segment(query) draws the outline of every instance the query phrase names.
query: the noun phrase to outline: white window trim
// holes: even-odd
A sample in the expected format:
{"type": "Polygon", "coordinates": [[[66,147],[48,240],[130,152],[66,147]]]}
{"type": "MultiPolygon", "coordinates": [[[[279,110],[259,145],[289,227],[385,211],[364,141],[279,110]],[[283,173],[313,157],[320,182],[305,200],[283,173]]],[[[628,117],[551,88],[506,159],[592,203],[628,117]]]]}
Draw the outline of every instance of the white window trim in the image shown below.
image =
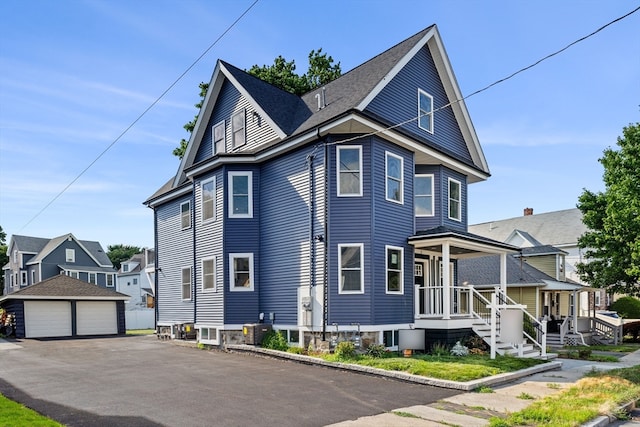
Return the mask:
{"type": "Polygon", "coordinates": [[[404,200],[404,159],[400,156],[387,151],[385,153],[385,197],[387,201],[393,202],[402,205],[404,200]],[[388,170],[388,160],[390,156],[400,161],[400,176],[399,180],[400,186],[400,194],[399,196],[400,200],[396,200],[388,197],[388,183],[389,179],[396,181],[396,177],[390,177],[388,170]]]}
{"type": "Polygon", "coordinates": [[[220,327],[208,326],[203,326],[197,325],[199,342],[204,344],[208,344],[217,345],[220,343],[220,327]],[[209,335],[207,339],[202,338],[202,329],[207,329],[209,335]],[[215,330],[215,337],[216,338],[212,339],[211,334],[211,330],[215,330]]]}
{"type": "Polygon", "coordinates": [[[181,230],[186,230],[191,228],[191,221],[192,223],[191,216],[191,203],[190,201],[186,201],[181,203],[180,204],[180,220],[181,230]],[[189,208],[189,224],[186,226],[183,225],[183,206],[188,204],[189,208]]]}
{"type": "Polygon", "coordinates": [[[201,286],[202,292],[207,293],[215,293],[217,290],[217,261],[215,256],[206,257],[201,259],[201,281],[202,285],[201,286]],[[213,288],[205,288],[204,263],[207,261],[213,261],[213,288]]]}
{"type": "MultiPolygon", "coordinates": [[[[422,178],[431,177],[431,215],[419,215],[414,213],[416,217],[433,217],[435,214],[435,206],[434,183],[435,179],[434,174],[416,174],[414,178],[422,178]]],[[[415,190],[418,186],[414,185],[414,198],[419,196],[426,197],[426,195],[417,194],[416,190],[415,190]]]]}
{"type": "Polygon", "coordinates": [[[211,177],[211,178],[201,181],[200,186],[200,214],[202,223],[207,223],[212,222],[216,220],[216,182],[215,177],[211,177]],[[212,205],[212,217],[204,219],[204,185],[212,182],[213,188],[213,197],[211,201],[212,205]]]}
{"type": "Polygon", "coordinates": [[[115,278],[113,274],[106,274],[105,277],[105,283],[106,287],[114,287],[115,285],[115,278]],[[111,277],[111,283],[109,286],[109,277],[111,277]]]}
{"type": "Polygon", "coordinates": [[[337,197],[362,197],[363,193],[363,165],[362,146],[358,145],[345,145],[337,147],[336,155],[336,181],[337,197]],[[340,188],[340,177],[341,173],[340,162],[340,151],[348,149],[357,149],[359,152],[359,193],[348,193],[342,194],[340,188]]]}
{"type": "Polygon", "coordinates": [[[192,268],[193,267],[190,266],[186,267],[182,267],[180,270],[180,296],[182,301],[191,301],[193,297],[192,292],[193,294],[193,275],[192,268]],[[184,298],[184,287],[185,283],[183,281],[183,274],[184,270],[189,270],[189,296],[188,298],[184,298]]]}
{"type": "Polygon", "coordinates": [[[32,284],[36,283],[36,272],[37,271],[33,270],[31,272],[31,282],[32,284]]]}
{"type": "Polygon", "coordinates": [[[28,272],[26,271],[21,271],[21,285],[27,285],[28,283],[28,272]]]}
{"type": "Polygon", "coordinates": [[[364,243],[346,243],[344,244],[338,244],[338,294],[364,294],[364,243]],[[342,275],[342,247],[360,247],[360,279],[361,289],[357,291],[349,290],[343,290],[342,275]]]}
{"type": "Polygon", "coordinates": [[[246,109],[241,110],[236,112],[232,114],[231,119],[232,145],[233,149],[246,145],[246,109]],[[243,122],[242,129],[244,136],[242,144],[236,144],[236,130],[234,126],[234,117],[242,115],[243,122]]]}
{"type": "Polygon", "coordinates": [[[228,173],[228,203],[229,209],[228,214],[229,218],[253,218],[253,175],[251,171],[233,171],[228,173]],[[234,214],[233,195],[233,176],[248,176],[248,213],[244,214],[234,214]]]}
{"type": "Polygon", "coordinates": [[[88,276],[87,277],[88,283],[95,284],[97,284],[97,273],[88,272],[88,276]],[[92,282],[91,277],[93,274],[93,280],[92,282]]]}
{"type": "Polygon", "coordinates": [[[229,286],[231,292],[251,292],[255,290],[254,262],[253,253],[229,253],[229,286]],[[249,275],[250,287],[235,287],[234,283],[235,283],[234,277],[235,273],[234,264],[234,258],[249,258],[249,275]]]}
{"type": "Polygon", "coordinates": [[[385,245],[385,290],[386,294],[395,295],[404,295],[404,248],[389,245],[385,245]],[[400,267],[401,267],[399,271],[400,275],[400,285],[398,291],[389,291],[388,274],[389,269],[388,262],[388,250],[398,250],[400,253],[400,267]]]}
{"type": "Polygon", "coordinates": [[[65,261],[68,263],[75,263],[75,249],[65,249],[65,261]]]}
{"type": "Polygon", "coordinates": [[[457,180],[452,178],[448,178],[447,195],[448,202],[447,209],[447,215],[450,220],[461,222],[462,220],[462,187],[461,182],[457,180]],[[459,190],[459,200],[457,200],[458,204],[458,210],[457,214],[458,218],[451,217],[451,201],[453,200],[451,197],[451,183],[457,183],[459,190]]]}
{"type": "Polygon", "coordinates": [[[226,129],[225,120],[223,120],[212,126],[212,155],[216,155],[220,153],[225,153],[226,151],[226,129]],[[217,127],[222,127],[223,131],[223,135],[222,140],[223,150],[219,151],[217,151],[215,135],[215,131],[217,127]]]}
{"type": "Polygon", "coordinates": [[[435,133],[434,132],[434,113],[433,96],[421,89],[418,89],[418,95],[417,110],[418,118],[417,123],[419,128],[424,130],[431,134],[435,133]],[[420,106],[420,95],[424,95],[430,99],[431,107],[431,113],[427,116],[429,116],[429,121],[430,129],[424,128],[426,127],[421,126],[421,114],[422,114],[420,106]]]}

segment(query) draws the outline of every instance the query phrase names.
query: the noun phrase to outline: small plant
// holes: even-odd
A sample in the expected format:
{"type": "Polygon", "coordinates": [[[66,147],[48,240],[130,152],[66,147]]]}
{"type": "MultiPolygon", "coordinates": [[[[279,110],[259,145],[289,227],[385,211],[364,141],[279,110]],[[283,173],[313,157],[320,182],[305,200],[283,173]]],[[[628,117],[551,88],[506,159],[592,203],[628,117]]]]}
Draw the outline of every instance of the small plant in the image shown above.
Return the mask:
{"type": "Polygon", "coordinates": [[[521,392],[520,395],[517,396],[518,399],[527,400],[534,400],[535,398],[535,397],[525,392],[521,392]]]}
{"type": "Polygon", "coordinates": [[[445,356],[449,355],[449,349],[447,345],[439,342],[437,342],[431,346],[431,354],[434,356],[445,356]]]}
{"type": "Polygon", "coordinates": [[[288,353],[299,354],[307,354],[307,350],[301,347],[297,347],[295,346],[293,347],[289,347],[287,350],[288,353]]]}
{"type": "Polygon", "coordinates": [[[592,353],[591,349],[582,349],[578,350],[578,358],[581,359],[588,360],[591,356],[592,353]]]}
{"type": "Polygon", "coordinates": [[[494,390],[490,387],[483,385],[473,390],[477,393],[484,393],[482,394],[490,393],[494,393],[494,390]]]}
{"type": "Polygon", "coordinates": [[[469,353],[469,349],[458,341],[450,351],[452,355],[457,356],[467,356],[469,353]]]}
{"type": "Polygon", "coordinates": [[[275,331],[273,330],[266,333],[263,338],[261,344],[263,348],[276,350],[283,351],[287,351],[289,347],[286,339],[281,331],[275,331]]]}
{"type": "Polygon", "coordinates": [[[415,415],[408,412],[402,411],[392,411],[393,414],[401,417],[410,418],[419,418],[419,417],[415,415]]]}
{"type": "Polygon", "coordinates": [[[553,389],[560,389],[560,385],[556,383],[548,383],[547,386],[548,388],[553,389]]]}
{"type": "Polygon", "coordinates": [[[338,343],[335,350],[335,354],[338,359],[350,359],[354,357],[356,353],[355,352],[355,346],[353,342],[347,341],[343,341],[338,343]]]}
{"type": "Polygon", "coordinates": [[[372,344],[367,348],[366,353],[367,355],[376,358],[380,358],[386,355],[387,351],[386,347],[382,344],[372,344]]]}
{"type": "Polygon", "coordinates": [[[201,350],[207,350],[211,347],[209,345],[205,344],[199,342],[197,345],[197,348],[201,350]]]}

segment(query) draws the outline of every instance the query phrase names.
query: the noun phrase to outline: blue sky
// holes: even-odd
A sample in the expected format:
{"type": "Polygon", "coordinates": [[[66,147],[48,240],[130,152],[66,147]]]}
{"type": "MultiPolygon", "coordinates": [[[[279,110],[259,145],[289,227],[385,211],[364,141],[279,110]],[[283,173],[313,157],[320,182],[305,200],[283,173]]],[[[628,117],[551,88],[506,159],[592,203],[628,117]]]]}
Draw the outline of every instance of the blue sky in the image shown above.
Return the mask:
{"type": "MultiPolygon", "coordinates": [[[[71,232],[80,239],[100,241],[104,248],[116,243],[153,247],[153,215],[142,203],[176,172],[179,162],[171,151],[186,134],[182,126],[195,116],[199,82],[209,80],[218,57],[245,70],[256,64],[271,64],[278,54],[295,61],[300,73],[306,72],[308,52],[320,48],[341,63],[343,73],[428,26],[437,24],[462,93],[467,95],[529,65],[640,6],[639,1],[495,1],[261,0],[152,108],[54,202],[43,209],[86,168],[206,50],[255,0],[112,1],[74,0],[0,1],[0,225],[7,234],[53,237],[71,232]]],[[[492,178],[469,187],[469,223],[476,223],[519,216],[527,206],[539,213],[575,207],[583,188],[602,191],[602,167],[597,161],[606,147],[614,147],[623,127],[640,119],[640,10],[558,55],[465,101],[489,164],[492,178]]]]}

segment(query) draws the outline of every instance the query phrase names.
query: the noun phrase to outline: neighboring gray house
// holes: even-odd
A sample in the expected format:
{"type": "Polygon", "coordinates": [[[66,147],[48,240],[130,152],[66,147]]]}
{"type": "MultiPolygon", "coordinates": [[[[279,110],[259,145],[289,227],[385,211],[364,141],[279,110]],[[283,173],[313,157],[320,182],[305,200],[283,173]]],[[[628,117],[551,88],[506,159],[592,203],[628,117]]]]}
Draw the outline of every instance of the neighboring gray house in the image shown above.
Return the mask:
{"type": "MultiPolygon", "coordinates": [[[[531,264],[558,280],[569,280],[584,285],[589,285],[581,281],[576,270],[576,264],[583,261],[582,252],[578,245],[578,238],[588,230],[582,221],[582,213],[576,208],[538,214],[534,214],[533,208],[524,208],[523,216],[471,225],[468,230],[475,234],[506,243],[522,248],[531,264]]],[[[579,315],[588,315],[595,305],[595,310],[604,310],[608,308],[609,298],[605,289],[594,290],[582,294],[579,306],[579,315]]]]}
{"type": "Polygon", "coordinates": [[[126,306],[126,310],[153,310],[154,306],[155,293],[154,289],[155,277],[155,270],[154,266],[155,250],[145,248],[142,253],[133,255],[130,259],[121,263],[121,266],[117,273],[117,279],[116,290],[131,297],[131,298],[126,306]]]}
{"type": "Polygon", "coordinates": [[[5,288],[3,293],[6,295],[57,275],[62,274],[105,288],[115,289],[116,272],[111,262],[99,242],[93,241],[79,240],[73,234],[69,233],[52,239],[17,235],[12,236],[9,243],[7,253],[9,261],[3,268],[5,288]]]}
{"type": "MultiPolygon", "coordinates": [[[[398,348],[404,335],[416,335],[427,343],[454,342],[487,325],[487,301],[456,280],[456,264],[459,259],[498,254],[498,271],[504,271],[508,254],[519,252],[517,247],[467,232],[468,185],[488,179],[490,172],[436,25],[430,26],[323,86],[301,96],[290,94],[222,61],[217,62],[188,147],[175,175],[144,203],[153,209],[156,252],[156,304],[158,328],[177,337],[184,328],[196,328],[199,342],[215,345],[242,341],[245,325],[262,321],[285,333],[291,344],[327,346],[332,335],[359,336],[363,343],[383,343],[390,348],[398,348]]],[[[506,275],[500,274],[501,292],[506,292],[506,275]]],[[[503,344],[513,350],[512,341],[503,344]]]]}

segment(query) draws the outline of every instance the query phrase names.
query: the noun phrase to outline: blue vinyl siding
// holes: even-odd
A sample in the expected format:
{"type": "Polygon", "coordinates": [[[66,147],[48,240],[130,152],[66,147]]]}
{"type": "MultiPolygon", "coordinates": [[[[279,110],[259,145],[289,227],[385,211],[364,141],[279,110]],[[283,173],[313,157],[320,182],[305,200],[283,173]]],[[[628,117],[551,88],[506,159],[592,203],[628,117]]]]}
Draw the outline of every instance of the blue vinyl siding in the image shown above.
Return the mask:
{"type": "MultiPolygon", "coordinates": [[[[434,111],[450,102],[447,96],[428,48],[424,47],[405,66],[385,87],[368,106],[366,110],[373,113],[389,124],[401,123],[417,117],[418,89],[422,89],[434,97],[434,111]]],[[[428,142],[431,146],[472,165],[471,157],[455,117],[451,108],[445,108],[436,112],[434,118],[434,134],[419,128],[416,120],[405,124],[401,128],[412,135],[428,142]]]]}
{"type": "MultiPolygon", "coordinates": [[[[309,242],[312,236],[310,227],[313,227],[313,235],[323,235],[324,212],[323,207],[324,177],[323,173],[324,163],[321,150],[316,151],[313,161],[313,185],[310,185],[310,177],[306,157],[315,150],[306,148],[282,157],[263,166],[261,174],[260,191],[260,252],[261,256],[260,271],[260,312],[275,313],[277,322],[281,324],[298,325],[298,310],[297,291],[300,286],[310,286],[311,279],[310,264],[312,244],[315,251],[316,263],[322,265],[322,243],[315,241],[309,242]],[[313,190],[314,217],[312,225],[309,210],[310,186],[313,190]]],[[[316,276],[315,284],[322,284],[322,278],[316,276]]]]}
{"type": "Polygon", "coordinates": [[[231,117],[233,113],[245,109],[245,130],[246,144],[236,149],[235,151],[241,151],[254,149],[259,145],[270,142],[276,139],[277,135],[264,119],[259,116],[258,112],[254,110],[252,106],[227,79],[223,84],[213,113],[207,124],[202,140],[195,158],[194,163],[198,163],[211,157],[213,152],[212,144],[213,138],[212,132],[213,126],[224,120],[225,124],[225,152],[232,152],[232,136],[231,117]]]}
{"type": "Polygon", "coordinates": [[[434,178],[434,216],[430,217],[415,217],[415,231],[425,230],[441,226],[446,226],[463,231],[467,231],[467,185],[465,176],[442,166],[418,165],[415,168],[416,174],[433,174],[434,178]],[[461,221],[450,220],[448,217],[448,182],[449,178],[459,181],[461,185],[461,221]]]}
{"type": "MultiPolygon", "coordinates": [[[[337,197],[336,164],[336,146],[329,146],[328,172],[329,192],[329,227],[328,234],[329,266],[328,277],[329,287],[328,291],[329,309],[328,324],[335,322],[341,324],[355,322],[363,324],[370,324],[372,319],[372,268],[371,261],[373,220],[372,209],[372,191],[371,181],[372,167],[371,162],[370,139],[351,141],[350,146],[362,145],[362,163],[363,185],[361,197],[337,197]],[[359,244],[364,244],[364,294],[339,294],[338,259],[338,244],[359,244]]],[[[342,136],[338,135],[335,139],[340,140],[342,136]]],[[[382,197],[384,201],[384,191],[382,197]]]]}
{"type": "Polygon", "coordinates": [[[407,242],[407,237],[413,234],[413,220],[414,216],[413,201],[413,157],[412,153],[389,144],[380,139],[374,138],[372,175],[373,179],[373,244],[371,252],[367,255],[371,258],[373,295],[372,302],[372,324],[381,324],[407,323],[413,321],[413,253],[412,248],[407,242]],[[403,172],[404,204],[387,201],[385,197],[385,155],[386,151],[403,158],[403,172]],[[386,245],[403,248],[403,294],[399,295],[386,293],[386,245]]]}
{"type": "Polygon", "coordinates": [[[196,323],[220,325],[224,322],[224,272],[225,260],[223,250],[223,230],[225,217],[224,204],[224,176],[221,169],[216,172],[200,177],[195,181],[195,216],[196,240],[195,287],[197,308],[196,313],[196,323]],[[202,197],[201,182],[212,178],[215,178],[214,220],[202,223],[201,203],[202,197]],[[215,292],[210,291],[202,292],[202,259],[211,257],[216,256],[215,263],[215,292]]]}
{"type": "Polygon", "coordinates": [[[259,253],[260,237],[260,229],[259,225],[261,208],[259,188],[260,178],[260,170],[255,166],[248,166],[244,167],[227,167],[223,169],[224,175],[224,205],[223,212],[225,216],[224,223],[224,256],[223,260],[224,270],[224,324],[240,324],[258,321],[259,312],[259,297],[261,289],[260,264],[261,258],[259,253]],[[253,218],[228,218],[228,188],[229,184],[228,171],[252,171],[253,205],[253,218]],[[253,281],[254,285],[254,291],[230,291],[229,266],[229,257],[230,253],[253,253],[254,271],[253,281]]]}
{"type": "Polygon", "coordinates": [[[192,228],[181,230],[180,209],[180,204],[187,201],[191,201],[193,206],[192,194],[188,194],[170,201],[156,208],[157,232],[157,246],[156,250],[158,271],[157,276],[158,285],[157,300],[159,316],[158,322],[169,322],[174,323],[194,321],[194,301],[182,301],[181,276],[182,268],[193,266],[193,232],[192,228]]]}

